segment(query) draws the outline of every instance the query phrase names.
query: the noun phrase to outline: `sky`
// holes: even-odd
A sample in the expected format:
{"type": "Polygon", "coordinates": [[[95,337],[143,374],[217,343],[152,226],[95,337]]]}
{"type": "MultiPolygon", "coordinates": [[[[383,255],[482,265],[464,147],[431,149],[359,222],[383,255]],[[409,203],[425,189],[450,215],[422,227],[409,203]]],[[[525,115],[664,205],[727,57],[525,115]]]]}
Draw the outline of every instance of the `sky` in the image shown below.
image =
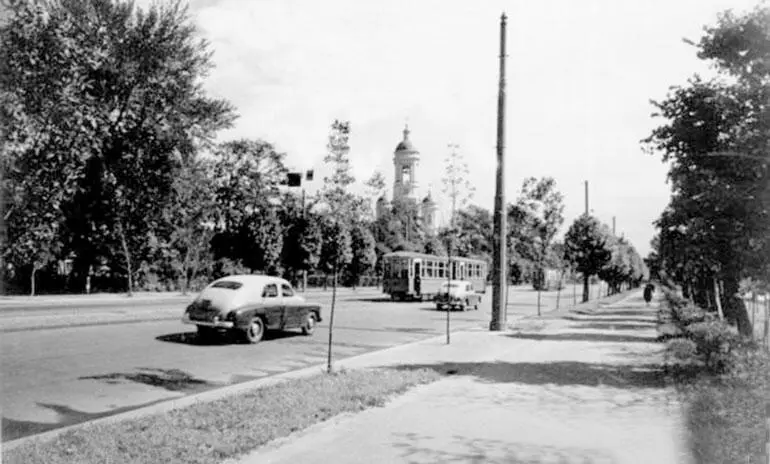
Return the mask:
{"type": "MultiPolygon", "coordinates": [[[[322,184],[324,153],[331,123],[336,119],[351,121],[350,155],[355,175],[360,182],[381,170],[392,195],[393,153],[407,122],[421,158],[416,175],[422,196],[429,190],[441,206],[440,222],[448,220],[449,200],[442,190],[442,177],[449,144],[457,144],[469,167],[470,180],[475,187],[472,203],[493,210],[495,190],[497,101],[499,60],[500,13],[508,14],[506,85],[505,195],[508,202],[515,201],[524,178],[552,176],[565,199],[565,230],[584,210],[584,180],[589,182],[589,209],[610,227],[615,216],[618,235],[624,234],[644,257],[655,231],[652,224],[669,201],[670,192],[660,155],[645,154],[640,143],[660,121],[650,117],[654,110],[649,100],[663,100],[670,86],[683,84],[696,72],[708,74],[709,70],[683,38],[699,40],[704,26],[714,24],[718,13],[730,7],[739,12],[756,4],[756,0],[577,0],[513,1],[397,0],[370,2],[356,0],[190,0],[190,12],[202,36],[209,40],[215,66],[204,84],[211,94],[232,101],[240,116],[233,128],[219,134],[220,141],[243,137],[265,139],[285,153],[289,169],[316,169],[316,180],[307,186],[310,193],[322,184]]],[[[152,0],[139,0],[139,7],[152,0]]]]}

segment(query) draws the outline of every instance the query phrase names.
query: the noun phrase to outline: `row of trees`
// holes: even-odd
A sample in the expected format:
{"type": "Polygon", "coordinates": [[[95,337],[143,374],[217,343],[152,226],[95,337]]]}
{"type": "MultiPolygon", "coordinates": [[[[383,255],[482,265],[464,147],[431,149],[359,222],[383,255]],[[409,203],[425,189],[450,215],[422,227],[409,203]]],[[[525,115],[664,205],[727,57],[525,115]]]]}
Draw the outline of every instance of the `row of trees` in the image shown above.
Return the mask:
{"type": "Polygon", "coordinates": [[[717,25],[707,28],[699,43],[692,43],[697,49],[699,58],[710,63],[717,74],[708,80],[695,74],[686,85],[674,87],[665,100],[655,103],[658,116],[667,120],[644,141],[651,150],[662,153],[663,161],[670,164],[668,178],[672,187],[672,195],[669,204],[656,223],[659,231],[652,243],[653,252],[648,259],[654,272],[662,278],[681,286],[685,296],[703,307],[720,312],[746,336],[753,330],[740,291],[741,283],[753,282],[754,290],[766,290],[770,275],[770,221],[768,216],[770,193],[768,170],[770,135],[770,61],[767,52],[770,47],[770,8],[764,5],[740,17],[728,12],[720,16],[717,25]]]}
{"type": "MultiPolygon", "coordinates": [[[[237,272],[280,274],[297,281],[301,272],[340,276],[344,284],[357,285],[363,277],[378,275],[382,254],[400,250],[479,257],[491,261],[493,218],[488,210],[469,203],[473,192],[466,180],[467,167],[456,150],[447,157],[444,188],[453,205],[451,224],[434,234],[424,228],[417,203],[399,200],[375,216],[372,205],[386,190],[381,172],[365,182],[367,194],[354,194],[349,141],[352,126],[344,120],[332,123],[324,161],[331,172],[318,193],[307,198],[287,186],[285,156],[264,140],[243,139],[214,144],[213,137],[237,118],[232,104],[207,95],[201,83],[211,68],[210,49],[197,36],[185,9],[178,3],[161,3],[142,11],[125,2],[62,0],[55,2],[20,3],[17,11],[0,29],[0,122],[3,210],[2,273],[11,290],[35,293],[37,285],[49,292],[103,290],[186,290],[199,287],[213,278],[237,272]]],[[[508,234],[509,274],[512,282],[530,282],[539,289],[545,286],[545,269],[583,273],[587,285],[589,276],[598,275],[618,291],[624,283],[638,282],[644,274],[643,264],[629,243],[615,237],[593,217],[578,218],[562,243],[555,240],[564,222],[562,196],[552,178],[526,178],[516,201],[508,206],[508,234]]]]}

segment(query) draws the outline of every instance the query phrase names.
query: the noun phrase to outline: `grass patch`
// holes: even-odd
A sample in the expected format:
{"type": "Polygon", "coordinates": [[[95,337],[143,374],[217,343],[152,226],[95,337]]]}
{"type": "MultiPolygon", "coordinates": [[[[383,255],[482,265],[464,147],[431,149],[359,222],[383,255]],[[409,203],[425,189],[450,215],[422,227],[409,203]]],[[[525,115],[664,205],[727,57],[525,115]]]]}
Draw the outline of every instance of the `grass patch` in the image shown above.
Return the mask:
{"type": "Polygon", "coordinates": [[[765,445],[765,408],[770,402],[770,357],[762,351],[747,351],[737,355],[732,368],[720,376],[692,366],[685,370],[675,370],[675,381],[681,400],[687,407],[687,423],[690,434],[691,450],[699,464],[745,463],[767,462],[762,459],[765,445]]]}
{"type": "Polygon", "coordinates": [[[128,421],[88,426],[63,434],[49,442],[31,442],[3,453],[3,462],[31,464],[82,463],[139,463],[143,464],[177,462],[201,464],[212,464],[247,453],[277,438],[283,437],[345,412],[353,412],[384,405],[389,398],[414,386],[438,380],[441,374],[429,369],[412,370],[373,369],[344,371],[330,375],[324,374],[308,378],[295,379],[208,403],[203,403],[161,414],[128,421]]]}

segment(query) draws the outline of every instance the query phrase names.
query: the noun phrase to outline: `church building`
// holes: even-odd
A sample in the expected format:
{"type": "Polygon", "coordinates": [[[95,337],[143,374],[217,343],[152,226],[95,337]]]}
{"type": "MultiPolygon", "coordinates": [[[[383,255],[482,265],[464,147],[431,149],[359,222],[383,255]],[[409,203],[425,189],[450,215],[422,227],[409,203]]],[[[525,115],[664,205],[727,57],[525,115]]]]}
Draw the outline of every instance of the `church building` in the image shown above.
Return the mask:
{"type": "MultiPolygon", "coordinates": [[[[403,131],[403,140],[399,142],[395,150],[393,159],[394,169],[393,201],[402,200],[420,204],[418,210],[425,231],[432,234],[436,234],[437,226],[436,219],[437,205],[431,196],[430,191],[420,202],[418,192],[419,185],[416,178],[417,168],[419,164],[420,154],[409,138],[410,131],[407,125],[403,131]]],[[[376,210],[377,216],[381,217],[390,206],[388,201],[384,196],[377,200],[376,210]]]]}

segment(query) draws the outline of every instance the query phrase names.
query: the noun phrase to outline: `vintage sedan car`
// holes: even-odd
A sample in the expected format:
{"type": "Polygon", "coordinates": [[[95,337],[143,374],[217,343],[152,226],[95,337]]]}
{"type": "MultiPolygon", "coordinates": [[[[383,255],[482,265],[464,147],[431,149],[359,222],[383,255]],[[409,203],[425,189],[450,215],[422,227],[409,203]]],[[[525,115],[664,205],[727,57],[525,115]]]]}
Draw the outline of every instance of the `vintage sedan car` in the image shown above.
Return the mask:
{"type": "Polygon", "coordinates": [[[259,343],[267,330],[301,329],[303,334],[311,336],[317,323],[322,321],[320,305],[307,302],[302,296],[296,294],[289,282],[282,278],[262,275],[234,275],[218,279],[208,285],[186,309],[181,322],[197,325],[199,336],[204,338],[223,332],[228,333],[250,343],[259,343]]]}
{"type": "Polygon", "coordinates": [[[474,310],[478,310],[478,307],[481,301],[481,295],[475,291],[471,282],[462,280],[452,280],[442,284],[438,292],[434,298],[437,310],[448,309],[456,309],[465,310],[472,307],[474,310]]]}

